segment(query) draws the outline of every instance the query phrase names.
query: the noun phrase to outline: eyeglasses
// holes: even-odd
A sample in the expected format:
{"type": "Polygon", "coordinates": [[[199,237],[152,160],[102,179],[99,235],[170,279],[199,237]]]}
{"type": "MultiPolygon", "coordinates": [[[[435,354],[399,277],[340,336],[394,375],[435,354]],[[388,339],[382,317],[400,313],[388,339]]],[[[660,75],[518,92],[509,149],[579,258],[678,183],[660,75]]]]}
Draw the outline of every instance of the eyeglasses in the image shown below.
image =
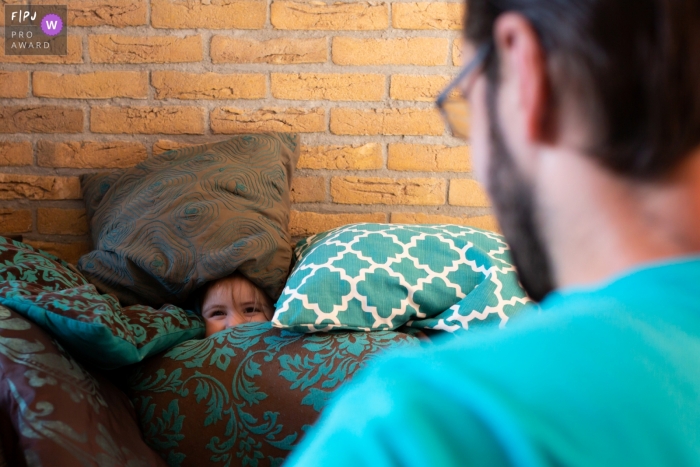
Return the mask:
{"type": "Polygon", "coordinates": [[[436,100],[436,104],[447,124],[453,136],[460,138],[467,138],[469,132],[468,111],[468,105],[466,99],[468,93],[468,89],[473,85],[474,79],[469,83],[467,91],[452,95],[454,90],[460,85],[465,78],[473,76],[472,72],[481,66],[492,50],[492,43],[489,42],[480,46],[474,58],[464,66],[457,76],[441,93],[436,100]]]}

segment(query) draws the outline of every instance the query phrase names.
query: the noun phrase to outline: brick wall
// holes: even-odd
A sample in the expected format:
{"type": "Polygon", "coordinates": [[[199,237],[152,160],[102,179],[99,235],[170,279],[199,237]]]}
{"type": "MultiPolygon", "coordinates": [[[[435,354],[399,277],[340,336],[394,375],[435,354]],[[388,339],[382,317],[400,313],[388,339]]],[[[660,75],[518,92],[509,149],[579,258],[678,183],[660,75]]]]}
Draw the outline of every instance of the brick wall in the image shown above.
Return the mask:
{"type": "MultiPolygon", "coordinates": [[[[462,11],[461,1],[356,1],[334,2],[267,0],[33,0],[34,4],[69,4],[68,55],[22,57],[0,55],[0,235],[22,235],[26,241],[73,261],[91,247],[77,176],[90,171],[128,167],[166,150],[189,144],[221,140],[234,133],[268,130],[302,132],[303,147],[293,187],[292,233],[297,238],[349,222],[456,223],[496,229],[485,196],[472,178],[468,146],[448,135],[432,101],[460,65],[458,42],[462,11]]],[[[0,0],[0,5],[26,3],[21,0],[0,0]]]]}

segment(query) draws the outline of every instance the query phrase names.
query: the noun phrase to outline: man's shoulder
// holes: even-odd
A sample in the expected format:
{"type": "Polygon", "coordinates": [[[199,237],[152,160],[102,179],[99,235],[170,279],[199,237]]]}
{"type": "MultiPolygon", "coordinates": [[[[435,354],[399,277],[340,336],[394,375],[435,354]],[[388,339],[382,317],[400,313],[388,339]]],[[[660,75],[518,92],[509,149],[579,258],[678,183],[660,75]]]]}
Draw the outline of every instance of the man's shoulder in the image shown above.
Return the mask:
{"type": "MultiPolygon", "coordinates": [[[[388,356],[373,369],[375,382],[393,377],[402,382],[395,385],[397,392],[413,393],[412,397],[432,397],[440,391],[454,403],[472,404],[474,397],[469,391],[483,392],[497,398],[500,405],[521,404],[535,410],[549,412],[556,418],[562,413],[574,414],[591,406],[617,413],[621,417],[632,415],[619,401],[624,400],[644,406],[653,411],[666,404],[679,403],[683,397],[696,397],[690,392],[680,390],[678,400],[672,400],[664,395],[672,388],[691,387],[700,394],[700,375],[696,370],[700,362],[700,292],[683,287],[684,293],[663,294],[664,285],[658,282],[644,289],[638,282],[646,283],[650,278],[624,278],[596,288],[573,290],[556,293],[543,302],[540,309],[526,310],[503,329],[467,333],[432,348],[401,352],[388,356]]],[[[652,277],[671,277],[670,271],[652,277]]]]}
{"type": "MultiPolygon", "coordinates": [[[[397,410],[385,412],[385,426],[394,426],[400,412],[408,407],[421,407],[430,413],[417,422],[428,431],[450,425],[455,416],[472,417],[495,430],[508,430],[507,444],[542,445],[564,456],[573,443],[598,452],[600,462],[621,462],[625,452],[638,449],[635,443],[646,443],[654,447],[654,437],[674,436],[681,445],[665,446],[672,452],[696,452],[682,433],[700,430],[700,407],[696,404],[700,389],[700,322],[694,322],[695,329],[679,328],[677,318],[648,321],[647,314],[635,316],[634,304],[613,295],[591,293],[586,301],[582,295],[565,297],[507,329],[462,336],[432,349],[403,352],[388,356],[372,370],[359,393],[367,394],[379,388],[387,393],[381,405],[388,401],[397,410]],[[615,440],[621,430],[625,439],[615,440]]],[[[663,451],[654,451],[649,458],[663,459],[663,451]]],[[[669,309],[657,309],[657,313],[675,313],[669,309]]]]}

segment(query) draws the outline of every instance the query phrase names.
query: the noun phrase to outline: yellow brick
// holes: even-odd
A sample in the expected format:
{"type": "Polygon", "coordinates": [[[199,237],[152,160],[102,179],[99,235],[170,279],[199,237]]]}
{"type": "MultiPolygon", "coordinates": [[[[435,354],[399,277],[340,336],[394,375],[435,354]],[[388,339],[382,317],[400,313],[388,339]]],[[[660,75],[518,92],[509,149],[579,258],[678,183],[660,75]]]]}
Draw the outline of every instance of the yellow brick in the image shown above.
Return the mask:
{"type": "Polygon", "coordinates": [[[445,203],[445,192],[446,185],[445,180],[428,178],[395,179],[387,178],[365,178],[350,176],[352,177],[332,177],[331,182],[331,195],[334,202],[340,204],[376,204],[399,205],[441,205],[445,203]]]}
{"type": "Polygon", "coordinates": [[[335,64],[342,65],[413,65],[428,66],[445,65],[447,60],[448,40],[443,38],[423,37],[407,38],[377,39],[346,37],[334,37],[332,44],[332,59],[335,64]]]}
{"type": "Polygon", "coordinates": [[[8,167],[11,166],[24,166],[32,164],[33,154],[32,143],[28,141],[16,142],[0,141],[0,166],[8,167]]]}
{"type": "Polygon", "coordinates": [[[10,234],[30,232],[33,224],[31,211],[27,210],[4,209],[0,209],[0,234],[10,234]]]}
{"type": "Polygon", "coordinates": [[[439,145],[411,144],[397,143],[389,145],[387,167],[392,170],[406,171],[455,172],[467,172],[471,171],[471,166],[469,150],[469,146],[450,147],[439,145]]]}
{"type": "Polygon", "coordinates": [[[304,39],[283,38],[265,40],[261,41],[236,37],[214,36],[211,41],[211,59],[213,63],[269,63],[280,64],[303,63],[324,63],[328,56],[325,38],[304,39]]]}
{"type": "Polygon", "coordinates": [[[322,177],[297,177],[292,179],[291,196],[291,202],[294,203],[317,202],[322,202],[326,200],[326,180],[322,177]]]}
{"type": "Polygon", "coordinates": [[[382,213],[340,213],[328,214],[312,212],[306,212],[291,210],[289,227],[291,236],[296,237],[307,236],[322,232],[338,227],[349,224],[366,222],[371,223],[386,223],[386,214],[382,213]]]}
{"type": "Polygon", "coordinates": [[[256,99],[265,97],[266,91],[266,84],[265,75],[252,73],[246,74],[193,73],[188,73],[173,71],[153,71],[151,79],[152,84],[156,91],[156,98],[161,99],[171,98],[182,99],[256,99]]]}
{"type": "Polygon", "coordinates": [[[464,2],[454,3],[432,2],[420,2],[416,3],[392,3],[392,24],[394,28],[403,29],[425,30],[427,29],[450,30],[458,30],[462,28],[462,23],[464,11],[464,2]]]}
{"type": "Polygon", "coordinates": [[[71,107],[28,105],[26,106],[6,106],[0,107],[0,133],[77,133],[83,131],[83,109],[71,107]]]}
{"type": "Polygon", "coordinates": [[[69,11],[69,15],[68,24],[75,26],[93,26],[108,25],[118,27],[137,26],[146,24],[147,16],[147,2],[128,0],[71,0],[69,11]]]}
{"type": "MultiPolygon", "coordinates": [[[[0,63],[13,63],[34,64],[38,63],[57,64],[71,64],[83,62],[82,38],[74,35],[67,36],[67,55],[4,55],[5,42],[4,38],[0,37],[0,63]]],[[[0,16],[4,16],[4,13],[0,13],[0,16]]]]}
{"type": "Polygon", "coordinates": [[[490,207],[490,201],[486,193],[477,181],[465,179],[454,179],[450,181],[449,198],[449,204],[457,206],[484,207],[490,207]]]}
{"type": "Polygon", "coordinates": [[[413,109],[409,108],[395,109],[369,109],[335,108],[331,110],[330,129],[333,134],[344,135],[442,135],[444,131],[444,125],[441,117],[435,109],[413,109]]]}
{"type": "Polygon", "coordinates": [[[81,199],[80,183],[78,177],[45,176],[10,174],[0,174],[0,199],[4,200],[17,199],[44,200],[73,199],[81,199]]]}
{"type": "Polygon", "coordinates": [[[395,75],[391,77],[390,96],[392,99],[418,101],[433,102],[450,81],[450,77],[435,75],[395,75]]]}
{"type": "Polygon", "coordinates": [[[105,25],[119,27],[146,25],[147,9],[147,2],[130,0],[71,0],[67,2],[63,0],[32,0],[32,4],[39,5],[46,5],[61,4],[69,6],[68,11],[67,25],[70,27],[75,26],[100,26],[105,25]]]}
{"type": "Polygon", "coordinates": [[[252,39],[240,38],[234,38],[216,35],[212,38],[210,52],[213,63],[260,63],[283,64],[322,63],[327,62],[327,43],[326,38],[299,39],[291,38],[278,38],[260,41],[252,39]]]}
{"type": "Polygon", "coordinates": [[[84,209],[39,208],[37,211],[37,229],[39,233],[44,234],[75,235],[83,235],[88,233],[88,224],[86,214],[84,209]]]}
{"type": "Polygon", "coordinates": [[[366,170],[379,169],[383,167],[382,149],[381,145],[377,143],[367,143],[367,144],[351,146],[302,146],[300,158],[297,165],[298,168],[320,169],[343,170],[366,170]]]}
{"type": "Polygon", "coordinates": [[[201,35],[193,35],[182,38],[170,35],[166,36],[133,36],[108,34],[110,35],[89,35],[88,40],[89,53],[93,63],[166,63],[201,62],[203,58],[201,35]]]}
{"type": "Polygon", "coordinates": [[[24,240],[24,242],[38,249],[45,251],[58,257],[71,264],[76,264],[82,255],[89,253],[92,249],[89,242],[62,243],[33,240],[24,240]]]}
{"type": "Polygon", "coordinates": [[[325,111],[320,108],[278,108],[244,109],[225,107],[220,107],[213,110],[210,116],[211,128],[214,133],[235,133],[264,131],[287,132],[320,132],[325,130],[325,111]]]}
{"type": "Polygon", "coordinates": [[[198,107],[182,106],[142,107],[121,107],[101,106],[91,108],[90,123],[91,132],[100,133],[155,134],[159,133],[168,134],[204,134],[204,109],[198,107]]]}
{"type": "Polygon", "coordinates": [[[124,168],[133,166],[147,158],[147,151],[142,143],[118,141],[100,142],[90,141],[55,142],[41,140],[37,145],[37,161],[39,166],[48,167],[87,168],[124,168]]]}
{"type": "Polygon", "coordinates": [[[0,98],[22,98],[27,97],[29,86],[29,73],[25,71],[13,72],[0,71],[0,98]]]}
{"type": "Polygon", "coordinates": [[[496,232],[501,232],[498,223],[494,216],[458,217],[420,213],[391,213],[391,222],[401,224],[450,224],[468,226],[496,232]]]}
{"type": "Polygon", "coordinates": [[[336,101],[380,101],[384,98],[385,76],[378,74],[333,74],[311,73],[271,73],[271,92],[274,97],[280,99],[305,100],[313,100],[322,99],[336,101]]]}
{"type": "Polygon", "coordinates": [[[154,143],[152,147],[153,155],[158,155],[170,150],[178,149],[191,146],[197,145],[199,143],[184,142],[180,142],[168,140],[159,140],[154,143]]]}
{"type": "Polygon", "coordinates": [[[151,13],[151,25],[156,28],[195,28],[218,29],[260,29],[264,27],[267,15],[267,6],[265,0],[245,1],[228,0],[224,1],[198,0],[152,0],[151,13]]]}
{"type": "Polygon", "coordinates": [[[453,65],[460,67],[464,65],[463,53],[462,48],[462,39],[455,39],[453,43],[452,51],[453,61],[453,65]]]}
{"type": "Polygon", "coordinates": [[[388,7],[385,3],[375,4],[367,2],[360,2],[344,3],[338,2],[327,4],[319,1],[309,2],[275,1],[271,5],[271,24],[277,29],[314,30],[385,30],[388,26],[388,7]]]}
{"type": "Polygon", "coordinates": [[[67,74],[37,71],[33,73],[33,95],[40,97],[67,98],[83,99],[88,98],[93,99],[123,97],[144,99],[148,97],[148,73],[131,71],[106,71],[78,74],[67,74]]]}

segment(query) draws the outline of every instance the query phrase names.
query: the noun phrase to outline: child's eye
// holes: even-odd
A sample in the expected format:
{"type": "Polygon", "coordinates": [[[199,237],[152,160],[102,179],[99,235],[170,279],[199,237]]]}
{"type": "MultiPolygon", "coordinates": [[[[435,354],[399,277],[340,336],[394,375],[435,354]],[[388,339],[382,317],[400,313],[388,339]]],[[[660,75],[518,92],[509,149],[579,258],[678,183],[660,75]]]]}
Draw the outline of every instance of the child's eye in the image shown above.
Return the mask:
{"type": "Polygon", "coordinates": [[[253,313],[257,313],[261,311],[256,307],[248,307],[243,311],[247,314],[253,313]]]}
{"type": "Polygon", "coordinates": [[[210,317],[223,316],[225,316],[225,312],[221,310],[216,310],[210,314],[210,317]]]}

